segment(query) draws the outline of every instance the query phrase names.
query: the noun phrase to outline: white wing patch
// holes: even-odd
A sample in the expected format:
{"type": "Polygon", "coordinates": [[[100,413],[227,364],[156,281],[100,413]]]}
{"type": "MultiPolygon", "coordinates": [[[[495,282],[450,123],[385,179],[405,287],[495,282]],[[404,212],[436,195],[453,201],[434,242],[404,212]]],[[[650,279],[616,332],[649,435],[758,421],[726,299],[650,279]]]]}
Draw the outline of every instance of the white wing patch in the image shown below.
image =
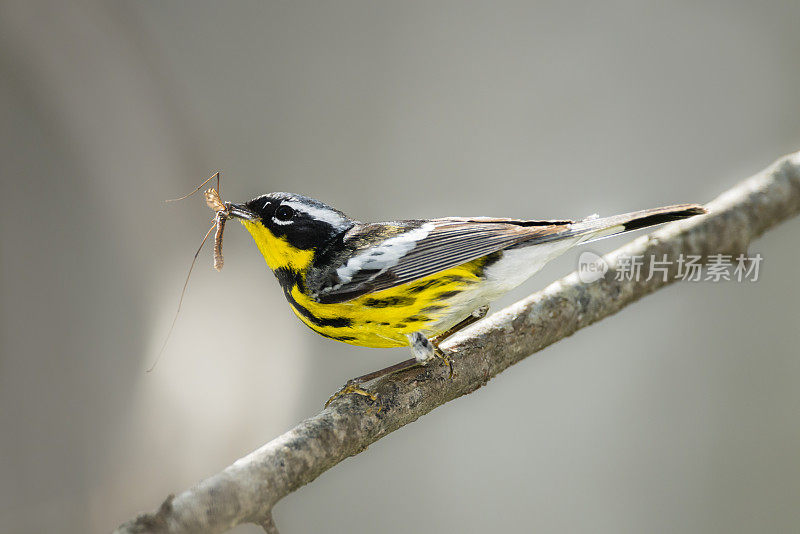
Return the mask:
{"type": "Polygon", "coordinates": [[[340,281],[337,287],[350,282],[355,274],[363,270],[376,271],[372,278],[384,272],[388,269],[398,264],[401,258],[413,249],[419,241],[423,240],[436,225],[427,223],[420,227],[388,239],[378,245],[352,257],[342,266],[337,269],[336,273],[340,281]]]}

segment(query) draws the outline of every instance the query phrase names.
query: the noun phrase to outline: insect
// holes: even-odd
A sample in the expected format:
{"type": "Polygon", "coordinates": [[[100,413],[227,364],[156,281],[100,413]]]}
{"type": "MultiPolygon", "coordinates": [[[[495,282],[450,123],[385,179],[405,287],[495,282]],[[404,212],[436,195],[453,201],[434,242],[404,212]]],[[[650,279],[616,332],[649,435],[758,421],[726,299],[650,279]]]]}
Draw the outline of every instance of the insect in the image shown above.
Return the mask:
{"type": "Polygon", "coordinates": [[[223,233],[225,227],[225,223],[230,216],[229,209],[222,200],[218,190],[219,184],[217,189],[211,188],[207,189],[204,193],[204,197],[208,206],[215,212],[214,225],[215,230],[214,245],[214,269],[220,272],[224,264],[224,258],[222,252],[223,233]]]}
{"type": "Polygon", "coordinates": [[[198,257],[212,231],[215,231],[214,242],[214,261],[213,266],[215,270],[220,271],[225,263],[222,251],[223,235],[226,221],[230,218],[230,206],[223,201],[220,192],[220,172],[218,171],[185,196],[174,199],[170,199],[165,202],[175,202],[188,198],[197,192],[210,181],[216,178],[216,188],[210,188],[204,191],[204,196],[206,203],[214,212],[214,222],[205,235],[193,258],[182,288],[177,308],[168,332],[153,364],[145,372],[151,372],[157,364],[173,331],[179,315],[191,275],[198,257]]]}

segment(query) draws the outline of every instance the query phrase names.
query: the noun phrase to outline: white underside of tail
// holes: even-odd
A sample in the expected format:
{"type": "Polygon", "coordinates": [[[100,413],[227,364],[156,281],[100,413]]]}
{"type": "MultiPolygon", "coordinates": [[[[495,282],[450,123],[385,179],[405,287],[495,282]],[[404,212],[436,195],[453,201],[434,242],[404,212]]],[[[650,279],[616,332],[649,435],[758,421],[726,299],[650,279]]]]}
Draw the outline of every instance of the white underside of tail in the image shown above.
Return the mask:
{"type": "Polygon", "coordinates": [[[625,230],[622,224],[610,227],[589,230],[580,235],[551,242],[525,247],[521,247],[503,251],[502,257],[495,263],[487,268],[486,273],[487,281],[486,288],[488,292],[499,292],[498,296],[517,287],[538,272],[549,262],[577,245],[611,236],[620,233],[625,230]]]}
{"type": "Polygon", "coordinates": [[[621,233],[625,231],[624,225],[618,225],[599,230],[595,232],[587,234],[587,238],[580,240],[580,244],[587,243],[608,237],[621,233]]]}

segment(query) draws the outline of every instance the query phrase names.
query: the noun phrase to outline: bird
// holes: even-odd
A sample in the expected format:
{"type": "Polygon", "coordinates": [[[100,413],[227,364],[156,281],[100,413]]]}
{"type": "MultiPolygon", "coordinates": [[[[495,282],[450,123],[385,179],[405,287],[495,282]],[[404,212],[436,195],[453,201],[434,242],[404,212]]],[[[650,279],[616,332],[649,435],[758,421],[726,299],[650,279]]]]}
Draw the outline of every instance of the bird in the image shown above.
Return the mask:
{"type": "Polygon", "coordinates": [[[450,217],[363,223],[322,202],[299,194],[276,192],[258,196],[242,204],[224,203],[224,217],[238,219],[250,234],[274,274],[293,313],[309,328],[328,339],[368,347],[410,347],[414,358],[349,381],[329,402],[342,394],[357,393],[375,399],[375,395],[359,387],[364,382],[395,371],[441,359],[448,365],[452,376],[452,359],[437,346],[447,337],[486,315],[490,303],[529,279],[547,263],[581,243],[706,213],[699,204],[680,204],[605,217],[592,216],[581,220],[530,220],[488,217],[450,217]]]}

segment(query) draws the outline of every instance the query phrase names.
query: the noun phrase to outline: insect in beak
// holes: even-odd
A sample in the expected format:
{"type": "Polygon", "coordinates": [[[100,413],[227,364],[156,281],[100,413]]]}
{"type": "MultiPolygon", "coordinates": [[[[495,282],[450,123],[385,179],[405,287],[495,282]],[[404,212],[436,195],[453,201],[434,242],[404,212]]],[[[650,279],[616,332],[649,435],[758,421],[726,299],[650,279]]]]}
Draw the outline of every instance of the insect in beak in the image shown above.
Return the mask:
{"type": "Polygon", "coordinates": [[[204,197],[208,206],[215,212],[214,223],[215,232],[214,243],[214,269],[220,271],[224,264],[224,258],[222,252],[223,234],[226,222],[231,216],[231,204],[223,202],[218,189],[210,188],[204,192],[204,197]]]}
{"type": "Polygon", "coordinates": [[[220,171],[216,173],[207,179],[190,193],[179,198],[167,200],[168,203],[185,199],[196,193],[207,183],[216,177],[216,188],[210,188],[204,191],[204,197],[208,206],[215,212],[214,223],[205,235],[199,247],[195,253],[185,280],[180,296],[176,312],[165,339],[153,365],[145,371],[150,372],[156,365],[167,344],[179,315],[190,277],[199,254],[211,233],[215,229],[214,246],[214,268],[219,272],[225,262],[222,253],[223,234],[226,222],[230,217],[255,218],[254,214],[242,206],[234,205],[223,201],[220,192],[220,171]]]}

